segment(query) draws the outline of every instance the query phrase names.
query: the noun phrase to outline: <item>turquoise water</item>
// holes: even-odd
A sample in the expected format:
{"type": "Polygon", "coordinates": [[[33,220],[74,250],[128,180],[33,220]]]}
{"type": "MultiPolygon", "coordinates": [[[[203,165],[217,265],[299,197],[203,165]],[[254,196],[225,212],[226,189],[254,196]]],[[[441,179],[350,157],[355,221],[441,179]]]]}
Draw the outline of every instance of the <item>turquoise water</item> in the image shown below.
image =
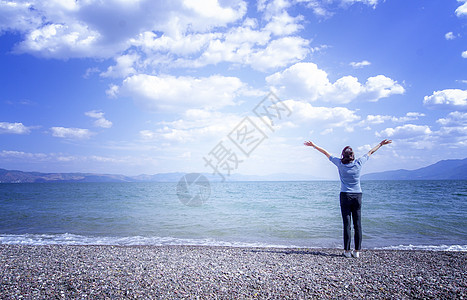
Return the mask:
{"type": "MultiPolygon", "coordinates": [[[[82,244],[153,245],[188,244],[201,245],[331,247],[340,248],[342,244],[342,227],[338,197],[340,184],[335,181],[314,181],[310,182],[239,182],[211,183],[211,197],[201,206],[192,207],[182,204],[177,197],[176,183],[62,183],[0,184],[0,243],[47,244],[82,244]]],[[[467,181],[362,181],[363,194],[363,248],[423,249],[444,250],[467,250],[467,181]]]]}

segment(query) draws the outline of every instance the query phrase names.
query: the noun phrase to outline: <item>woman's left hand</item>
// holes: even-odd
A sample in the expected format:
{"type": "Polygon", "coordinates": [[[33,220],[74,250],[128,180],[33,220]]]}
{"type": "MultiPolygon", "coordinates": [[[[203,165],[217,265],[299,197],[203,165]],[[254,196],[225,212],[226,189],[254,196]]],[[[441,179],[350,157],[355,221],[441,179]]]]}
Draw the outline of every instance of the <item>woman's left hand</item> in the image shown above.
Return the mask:
{"type": "Polygon", "coordinates": [[[381,141],[380,144],[383,145],[384,145],[392,143],[392,140],[384,139],[386,140],[381,141]]]}

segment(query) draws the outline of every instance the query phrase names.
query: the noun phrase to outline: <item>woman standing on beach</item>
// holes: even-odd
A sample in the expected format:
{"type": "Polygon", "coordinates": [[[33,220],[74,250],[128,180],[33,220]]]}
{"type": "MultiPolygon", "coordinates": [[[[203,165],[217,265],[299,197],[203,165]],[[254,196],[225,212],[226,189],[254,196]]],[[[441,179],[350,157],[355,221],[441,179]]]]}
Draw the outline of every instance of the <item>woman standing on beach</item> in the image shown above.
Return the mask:
{"type": "Polygon", "coordinates": [[[303,143],[306,145],[314,148],[325,155],[329,160],[337,166],[339,173],[341,183],[340,202],[341,212],[343,220],[344,252],[344,257],[359,257],[359,252],[361,249],[362,231],[361,224],[361,210],[362,192],[360,182],[360,173],[362,166],[369,158],[376,151],[382,146],[390,143],[393,141],[385,139],[373,148],[366,154],[359,158],[355,159],[353,150],[350,146],[346,146],[342,151],[341,158],[334,157],[329,152],[310,141],[303,143]],[[350,251],[351,238],[351,218],[353,221],[354,228],[355,252],[350,251]]]}

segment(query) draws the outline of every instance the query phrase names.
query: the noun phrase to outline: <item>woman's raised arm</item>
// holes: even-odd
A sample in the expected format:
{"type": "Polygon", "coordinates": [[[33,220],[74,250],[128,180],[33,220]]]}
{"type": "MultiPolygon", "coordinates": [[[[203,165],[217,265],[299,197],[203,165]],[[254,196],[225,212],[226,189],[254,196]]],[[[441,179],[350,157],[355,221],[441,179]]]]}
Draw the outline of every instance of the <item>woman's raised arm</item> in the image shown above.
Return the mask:
{"type": "Polygon", "coordinates": [[[392,140],[390,140],[386,139],[382,141],[368,152],[368,156],[372,155],[375,152],[382,146],[388,144],[392,143],[392,140]]]}
{"type": "Polygon", "coordinates": [[[316,145],[312,142],[311,141],[307,141],[303,144],[306,146],[309,146],[314,148],[325,155],[328,159],[331,156],[330,153],[329,153],[324,149],[316,145]]]}

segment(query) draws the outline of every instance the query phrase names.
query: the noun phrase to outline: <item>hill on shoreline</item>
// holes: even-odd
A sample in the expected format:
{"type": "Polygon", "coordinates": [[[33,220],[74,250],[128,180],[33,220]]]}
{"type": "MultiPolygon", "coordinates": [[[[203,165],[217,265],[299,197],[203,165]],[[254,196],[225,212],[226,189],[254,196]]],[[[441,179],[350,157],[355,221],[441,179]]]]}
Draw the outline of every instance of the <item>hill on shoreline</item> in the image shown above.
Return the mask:
{"type": "MultiPolygon", "coordinates": [[[[179,172],[167,173],[162,173],[151,175],[128,176],[111,174],[77,173],[53,173],[27,172],[16,170],[12,170],[0,169],[0,183],[32,183],[55,182],[141,182],[178,182],[186,173],[179,172]]],[[[276,174],[265,176],[254,176],[237,174],[233,174],[226,180],[233,181],[301,181],[320,180],[311,176],[292,174],[276,174]]],[[[210,174],[203,174],[210,182],[216,182],[221,180],[219,176],[210,174]]]]}
{"type": "Polygon", "coordinates": [[[81,173],[52,173],[30,172],[25,172],[17,170],[10,170],[0,169],[0,183],[31,183],[54,182],[131,182],[138,181],[133,178],[121,175],[105,174],[81,173]]]}
{"type": "Polygon", "coordinates": [[[362,176],[362,180],[467,180],[467,158],[463,159],[455,159],[443,160],[429,166],[413,170],[407,170],[403,169],[390,171],[366,174],[362,176]]]}

